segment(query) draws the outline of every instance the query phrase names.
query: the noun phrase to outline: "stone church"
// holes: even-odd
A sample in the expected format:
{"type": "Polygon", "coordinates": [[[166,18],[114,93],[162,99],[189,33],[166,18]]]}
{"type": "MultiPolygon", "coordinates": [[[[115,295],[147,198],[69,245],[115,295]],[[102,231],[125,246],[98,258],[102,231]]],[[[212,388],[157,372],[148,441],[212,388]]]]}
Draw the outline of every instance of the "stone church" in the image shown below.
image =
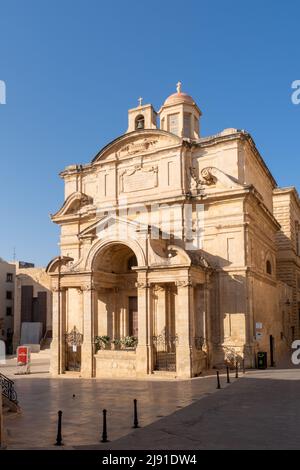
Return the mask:
{"type": "Polygon", "coordinates": [[[89,164],[68,166],[61,174],[65,184],[65,200],[60,210],[51,217],[61,228],[60,246],[61,254],[49,263],[47,271],[51,277],[53,296],[53,338],[51,348],[51,370],[54,375],[69,373],[84,377],[145,377],[151,373],[165,377],[187,378],[197,376],[207,369],[244,360],[247,367],[255,367],[257,351],[268,352],[268,365],[274,365],[284,357],[299,331],[300,289],[300,202],[295,188],[279,188],[248,132],[232,128],[208,137],[201,137],[201,111],[191,96],[183,92],[178,82],[176,92],[167,98],[158,112],[139,98],[138,107],[128,110],[128,131],[105,146],[89,164]]]}

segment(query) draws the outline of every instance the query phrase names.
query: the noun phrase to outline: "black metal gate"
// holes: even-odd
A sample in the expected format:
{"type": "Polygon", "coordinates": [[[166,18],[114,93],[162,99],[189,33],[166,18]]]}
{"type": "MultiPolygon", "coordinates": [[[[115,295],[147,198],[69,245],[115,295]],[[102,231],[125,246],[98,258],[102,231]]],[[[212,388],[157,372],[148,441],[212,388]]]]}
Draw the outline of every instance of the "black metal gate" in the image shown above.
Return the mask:
{"type": "Polygon", "coordinates": [[[163,335],[153,336],[153,342],[154,364],[154,370],[159,371],[169,371],[176,372],[176,349],[178,341],[178,336],[163,335]]]}
{"type": "Polygon", "coordinates": [[[79,333],[76,327],[74,326],[73,330],[65,335],[66,345],[66,360],[65,362],[67,371],[71,371],[80,372],[81,370],[81,347],[83,340],[83,334],[79,333]]]}

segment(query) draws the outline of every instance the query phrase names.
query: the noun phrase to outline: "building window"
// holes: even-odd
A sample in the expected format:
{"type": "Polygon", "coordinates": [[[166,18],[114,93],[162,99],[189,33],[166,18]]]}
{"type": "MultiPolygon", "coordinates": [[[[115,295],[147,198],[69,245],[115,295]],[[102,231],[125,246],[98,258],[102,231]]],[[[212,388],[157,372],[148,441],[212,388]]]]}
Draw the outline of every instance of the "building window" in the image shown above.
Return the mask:
{"type": "Polygon", "coordinates": [[[145,125],[144,115],[140,115],[136,117],[135,124],[135,129],[138,130],[144,129],[145,125]]]}
{"type": "Polygon", "coordinates": [[[267,259],[266,266],[266,270],[267,274],[272,275],[272,266],[270,261],[268,260],[267,259]]]}
{"type": "Polygon", "coordinates": [[[184,137],[190,138],[191,136],[191,115],[188,113],[184,113],[184,137]]]}
{"type": "Polygon", "coordinates": [[[13,274],[11,273],[7,273],[6,278],[6,282],[13,282],[13,274]]]}
{"type": "Polygon", "coordinates": [[[12,300],[12,291],[6,291],[6,299],[8,300],[12,300]]]}
{"type": "Polygon", "coordinates": [[[177,114],[172,114],[168,116],[168,130],[169,132],[174,134],[179,135],[179,115],[177,114]]]}
{"type": "Polygon", "coordinates": [[[6,316],[12,316],[12,307],[7,307],[6,310],[6,316]]]}

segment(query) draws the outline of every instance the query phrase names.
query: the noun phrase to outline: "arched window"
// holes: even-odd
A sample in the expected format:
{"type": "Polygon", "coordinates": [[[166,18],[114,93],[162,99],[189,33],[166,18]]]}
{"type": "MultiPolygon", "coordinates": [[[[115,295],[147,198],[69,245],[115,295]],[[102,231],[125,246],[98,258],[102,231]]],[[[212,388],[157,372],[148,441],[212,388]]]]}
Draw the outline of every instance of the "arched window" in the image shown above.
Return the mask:
{"type": "Polygon", "coordinates": [[[139,115],[136,117],[135,124],[135,129],[138,130],[144,129],[145,123],[144,117],[143,115],[139,115]]]}
{"type": "Polygon", "coordinates": [[[134,267],[138,265],[137,259],[135,255],[133,255],[128,259],[127,264],[127,268],[129,272],[133,267],[134,267]]]}
{"type": "Polygon", "coordinates": [[[272,275],[272,265],[270,261],[271,260],[267,260],[266,265],[266,270],[267,274],[272,275]]]}

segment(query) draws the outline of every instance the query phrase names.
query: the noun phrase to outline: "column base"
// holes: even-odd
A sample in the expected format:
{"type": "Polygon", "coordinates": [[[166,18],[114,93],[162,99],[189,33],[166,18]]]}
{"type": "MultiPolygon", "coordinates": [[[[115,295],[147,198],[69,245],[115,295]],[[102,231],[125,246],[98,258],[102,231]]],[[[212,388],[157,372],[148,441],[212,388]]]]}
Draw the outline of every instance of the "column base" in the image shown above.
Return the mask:
{"type": "Polygon", "coordinates": [[[81,358],[81,376],[85,378],[92,378],[93,376],[93,348],[91,343],[87,343],[89,344],[84,344],[82,345],[81,358]]]}
{"type": "Polygon", "coordinates": [[[149,356],[148,347],[146,346],[138,346],[136,350],[136,375],[139,376],[144,376],[149,374],[149,356]]]}
{"type": "Polygon", "coordinates": [[[177,347],[176,352],[176,374],[177,378],[191,378],[192,376],[192,367],[191,352],[190,348],[183,348],[177,347]]]}

